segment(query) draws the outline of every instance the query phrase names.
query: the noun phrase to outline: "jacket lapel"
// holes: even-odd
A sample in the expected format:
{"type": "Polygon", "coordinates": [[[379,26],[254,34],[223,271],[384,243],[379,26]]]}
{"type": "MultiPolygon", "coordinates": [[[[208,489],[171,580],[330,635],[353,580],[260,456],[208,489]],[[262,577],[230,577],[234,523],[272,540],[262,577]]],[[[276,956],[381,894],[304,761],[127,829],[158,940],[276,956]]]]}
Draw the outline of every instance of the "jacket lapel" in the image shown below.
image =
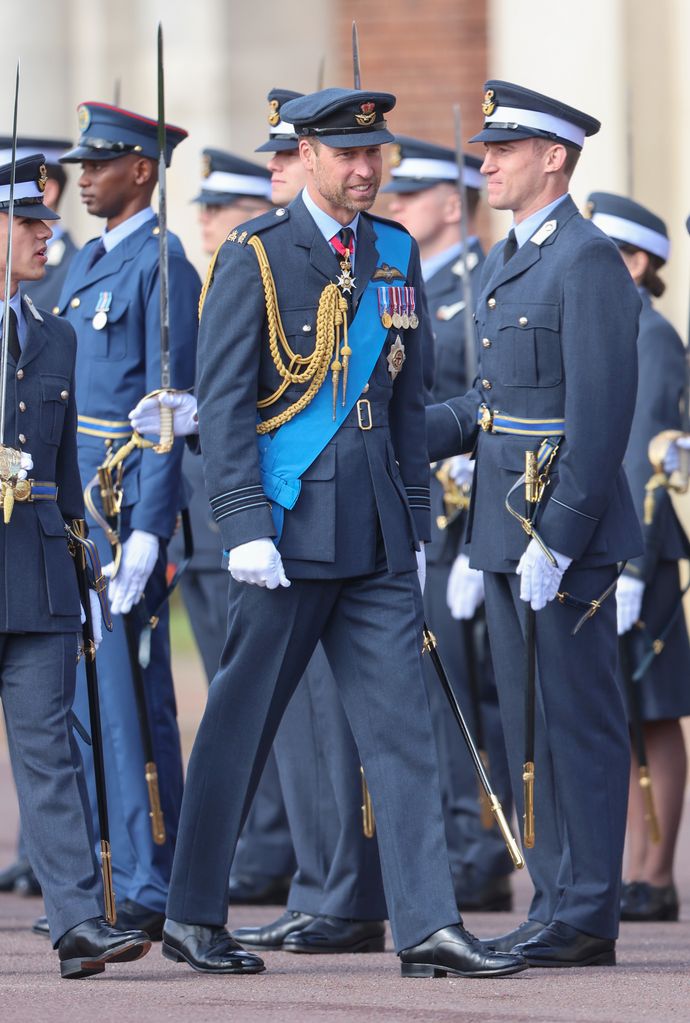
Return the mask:
{"type": "Polygon", "coordinates": [[[309,250],[311,265],[325,278],[326,282],[334,282],[339,272],[339,266],[334,252],[318,228],[316,223],[305,206],[300,193],[290,205],[290,221],[293,243],[309,250]]]}
{"type": "Polygon", "coordinates": [[[38,320],[31,313],[25,305],[24,314],[24,318],[26,326],[26,334],[25,341],[18,364],[21,369],[32,361],[39,355],[47,340],[47,332],[45,328],[45,323],[42,319],[38,320]]]}
{"type": "Polygon", "coordinates": [[[355,273],[356,287],[353,293],[353,306],[355,313],[362,296],[377,266],[379,255],[376,245],[376,236],[372,221],[360,214],[356,243],[355,266],[355,273]]]}
{"type": "MultiPolygon", "coordinates": [[[[138,253],[145,242],[151,235],[158,223],[157,216],[147,221],[131,234],[124,239],[110,251],[105,253],[90,269],[86,270],[82,279],[82,285],[86,287],[107,276],[117,274],[125,263],[138,253]]],[[[94,247],[98,243],[98,239],[93,239],[84,247],[85,259],[85,265],[87,265],[94,247]]]]}

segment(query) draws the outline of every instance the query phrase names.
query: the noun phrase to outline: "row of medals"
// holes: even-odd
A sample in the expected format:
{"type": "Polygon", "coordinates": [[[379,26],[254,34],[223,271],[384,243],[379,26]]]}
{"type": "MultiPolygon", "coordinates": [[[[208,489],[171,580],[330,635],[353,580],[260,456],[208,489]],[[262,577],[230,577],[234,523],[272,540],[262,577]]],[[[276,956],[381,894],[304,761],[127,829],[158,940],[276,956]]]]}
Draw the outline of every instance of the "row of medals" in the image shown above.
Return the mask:
{"type": "Polygon", "coordinates": [[[378,287],[378,298],[379,314],[382,325],[386,329],[393,327],[397,329],[416,329],[420,323],[415,310],[416,304],[414,288],[410,286],[378,287]]]}

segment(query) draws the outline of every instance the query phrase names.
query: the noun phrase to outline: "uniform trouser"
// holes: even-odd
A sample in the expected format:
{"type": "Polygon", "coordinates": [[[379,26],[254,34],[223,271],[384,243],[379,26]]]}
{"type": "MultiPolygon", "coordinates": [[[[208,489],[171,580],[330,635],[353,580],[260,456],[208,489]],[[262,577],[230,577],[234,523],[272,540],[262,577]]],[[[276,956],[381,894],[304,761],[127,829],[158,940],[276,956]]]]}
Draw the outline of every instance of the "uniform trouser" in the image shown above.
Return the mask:
{"type": "MultiPolygon", "coordinates": [[[[292,875],[295,868],[295,858],[275,758],[272,751],[269,756],[250,811],[238,844],[232,871],[238,875],[280,877],[292,875]]],[[[229,574],[226,569],[197,570],[190,567],[184,572],[180,581],[181,591],[209,684],[216,674],[225,641],[226,632],[229,574]]]]}
{"type": "Polygon", "coordinates": [[[52,941],[55,945],[65,932],[85,920],[103,914],[103,894],[94,849],[82,762],[72,731],[72,704],[74,695],[77,642],[76,634],[25,633],[0,635],[0,690],[23,829],[23,840],[33,868],[42,888],[52,941]]]}
{"type": "Polygon", "coordinates": [[[378,920],[387,917],[376,837],[368,838],[363,834],[361,777],[359,755],[323,645],[319,644],[287,707],[276,736],[274,748],[297,860],[297,870],[290,889],[288,908],[313,915],[329,915],[349,919],[378,920]]]}
{"type": "Polygon", "coordinates": [[[190,760],[167,911],[175,921],[222,926],[227,916],[226,879],[234,847],[268,751],[289,700],[318,642],[322,639],[365,770],[374,805],[385,892],[396,948],[411,946],[439,928],[458,921],[444,832],[435,749],[421,665],[421,595],[415,572],[393,575],[385,573],[342,580],[293,580],[291,587],[272,590],[236,582],[231,583],[228,638],[190,760]]]}
{"type": "MultiPolygon", "coordinates": [[[[168,607],[164,604],[159,613],[160,621],[151,634],[150,664],[144,671],[144,683],[154,758],[157,767],[161,802],[165,822],[166,840],[162,846],[154,844],[151,831],[148,793],[144,770],[145,761],[122,616],[113,615],[113,633],[105,632],[97,657],[113,870],[113,880],[117,901],[133,900],[155,911],[164,910],[177,830],[183,783],[181,751],[170,662],[169,620],[168,607]]],[[[150,610],[157,608],[165,590],[165,554],[163,547],[145,592],[150,610]]],[[[97,809],[90,747],[81,744],[94,823],[97,833],[97,809]]],[[[82,723],[89,721],[84,670],[78,669],[75,712],[82,723]]],[[[109,544],[100,529],[91,528],[90,536],[97,544],[101,560],[104,564],[111,560],[109,544]]]]}
{"type": "MultiPolygon", "coordinates": [[[[537,703],[535,754],[535,849],[526,850],[526,861],[535,889],[529,917],[545,923],[558,920],[596,937],[615,938],[618,932],[620,888],[630,761],[630,745],[624,706],[616,680],[617,643],[615,598],[610,597],[574,637],[570,633],[584,611],[553,601],[536,614],[537,703]]],[[[525,685],[524,633],[525,605],[519,598],[519,578],[514,574],[485,573],[485,595],[488,625],[509,762],[519,819],[523,817],[522,768],[524,759],[525,685]]],[[[560,588],[584,600],[598,598],[615,577],[613,567],[568,570],[560,588]]]]}
{"type": "MultiPolygon", "coordinates": [[[[429,699],[438,750],[444,812],[452,872],[461,885],[465,869],[469,866],[481,875],[500,877],[512,872],[512,861],[496,824],[487,829],[482,823],[478,783],[473,764],[431,662],[425,660],[429,699]]],[[[424,604],[427,622],[437,641],[439,653],[474,740],[479,736],[476,717],[479,712],[492,785],[508,818],[512,811],[512,795],[494,675],[490,657],[485,647],[484,629],[480,627],[478,637],[474,636],[478,679],[478,698],[473,696],[469,676],[466,636],[462,623],[452,618],[446,600],[446,594],[450,565],[442,563],[427,564],[424,604]]]]}

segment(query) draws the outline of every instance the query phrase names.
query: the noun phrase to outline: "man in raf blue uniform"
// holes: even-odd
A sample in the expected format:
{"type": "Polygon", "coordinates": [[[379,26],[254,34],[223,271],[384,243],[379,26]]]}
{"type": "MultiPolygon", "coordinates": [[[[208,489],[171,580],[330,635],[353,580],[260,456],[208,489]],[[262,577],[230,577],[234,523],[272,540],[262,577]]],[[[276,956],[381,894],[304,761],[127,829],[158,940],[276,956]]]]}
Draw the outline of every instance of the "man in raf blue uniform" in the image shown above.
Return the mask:
{"type": "MultiPolygon", "coordinates": [[[[41,313],[20,290],[20,282],[39,280],[44,273],[51,230],[47,223],[59,217],[43,203],[46,173],[43,154],[32,154],[16,163],[9,302],[5,294],[5,281],[11,165],[0,167],[0,316],[8,315],[3,443],[0,447],[1,501],[3,512],[0,570],[4,581],[0,606],[0,692],[22,820],[25,849],[43,890],[52,944],[58,951],[62,976],[76,978],[103,972],[106,963],[139,959],[151,947],[147,936],[139,931],[120,932],[103,920],[103,894],[96,862],[82,763],[71,727],[81,606],[75,569],[69,553],[65,524],[83,517],[83,500],[77,462],[76,411],[74,376],[76,340],[72,329],[48,313],[41,313]]],[[[100,611],[95,593],[90,592],[95,640],[99,639],[100,611]]]]}
{"type": "Polygon", "coordinates": [[[531,966],[579,966],[615,963],[630,744],[623,702],[616,683],[616,605],[610,596],[620,562],[641,552],[641,534],[622,465],[633,413],[637,381],[635,343],[640,301],[614,244],[579,214],[567,191],[584,139],[601,127],[595,118],[533,91],[501,81],[489,81],[484,98],[485,126],[472,141],[483,142],[489,205],[513,211],[514,225],[506,242],[494,246],[483,268],[475,315],[481,362],[476,390],[427,410],[430,455],[439,458],[474,449],[477,457],[468,534],[471,566],[484,571],[487,619],[514,793],[522,816],[522,770],[525,759],[526,602],[537,612],[534,630],[536,649],[535,847],[525,854],[535,889],[527,923],[493,943],[493,947],[518,947],[531,966]],[[524,515],[526,451],[538,453],[541,482],[547,479],[528,538],[509,508],[524,515]]]}
{"type": "MultiPolygon", "coordinates": [[[[444,663],[472,733],[488,757],[492,783],[509,817],[512,799],[496,691],[482,610],[483,588],[481,573],[470,568],[463,544],[467,516],[460,503],[467,505],[473,463],[462,455],[456,460],[433,465],[431,477],[432,541],[426,548],[427,575],[424,593],[425,612],[439,644],[444,663]],[[450,512],[443,500],[447,494],[459,502],[450,512]],[[452,478],[460,472],[466,477],[464,484],[452,478]]],[[[389,213],[413,234],[419,246],[424,286],[434,331],[435,351],[432,401],[439,402],[465,391],[473,382],[467,379],[463,247],[459,236],[461,215],[456,154],[446,147],[399,135],[391,149],[391,181],[381,191],[390,195],[389,213]]],[[[513,905],[510,884],[511,859],[490,813],[482,814],[475,774],[465,746],[458,742],[457,728],[430,662],[427,669],[430,702],[438,748],[445,818],[454,883],[459,906],[476,911],[506,911],[513,905]]],[[[470,295],[476,295],[484,256],[476,231],[476,219],[483,179],[479,171],[481,159],[464,154],[463,163],[467,232],[467,268],[470,273],[470,295]]]]}
{"type": "Polygon", "coordinates": [[[228,638],[190,761],[164,931],[163,955],[209,973],[250,973],[263,971],[263,961],[241,947],[225,929],[227,872],[239,831],[284,710],[320,638],[337,680],[372,795],[389,913],[404,976],[495,976],[523,969],[522,958],[488,952],[462,928],[455,902],[443,827],[436,756],[421,666],[422,601],[416,570],[429,529],[428,459],[425,442],[421,348],[429,323],[406,303],[392,330],[382,320],[376,271],[384,262],[397,271],[410,299],[422,288],[416,244],[401,228],[365,214],[376,198],[381,172],[381,144],[392,140],[383,116],[396,102],[389,94],[329,89],[285,104],[282,117],[294,125],[308,178],[304,192],[290,205],[231,232],[207,281],[200,331],[199,422],[205,481],[229,559],[231,576],[228,638]]]}
{"type": "MultiPolygon", "coordinates": [[[[182,792],[182,764],[171,671],[165,575],[166,548],[182,503],[182,442],[177,442],[168,455],[135,448],[124,462],[121,520],[122,562],[108,589],[115,629],[104,639],[99,668],[103,694],[102,703],[114,873],[120,924],[141,926],[154,936],[160,933],[182,792]],[[148,614],[160,616],[151,634],[150,661],[143,671],[147,709],[166,832],[165,844],[153,843],[142,747],[122,616],[138,605],[143,593],[148,614]]],[[[107,221],[103,235],[89,242],[73,260],[59,303],[60,312],[74,326],[78,340],[76,380],[79,415],[79,463],[83,484],[88,487],[108,452],[116,450],[132,436],[126,413],[142,395],[160,386],[159,222],[150,204],[157,179],[157,124],[153,120],[102,103],[87,103],[79,106],[80,140],[61,160],[82,165],[79,187],[88,212],[107,221]]],[[[173,387],[183,389],[193,387],[199,279],[176,236],[169,233],[169,348],[173,387]]],[[[104,564],[113,556],[105,532],[91,515],[88,522],[104,564]]],[[[186,131],[166,126],[166,163],[186,131]]],[[[76,713],[84,713],[85,688],[82,674],[77,688],[76,713]]],[[[97,485],[92,493],[98,515],[104,516],[97,485]]]]}
{"type": "MultiPolygon", "coordinates": [[[[71,259],[78,249],[69,233],[60,222],[54,222],[51,235],[47,242],[47,260],[42,278],[24,283],[23,294],[29,296],[37,308],[52,311],[56,303],[71,259]]],[[[41,151],[44,155],[47,178],[43,195],[45,205],[57,213],[67,179],[65,170],[58,162],[58,157],[71,144],[69,140],[60,140],[20,136],[17,141],[17,160],[41,151]]],[[[17,860],[0,873],[0,891],[13,891],[25,895],[40,895],[40,888],[28,860],[20,831],[17,860]]],[[[8,163],[11,159],[12,138],[3,136],[0,140],[0,164],[8,163]]]]}

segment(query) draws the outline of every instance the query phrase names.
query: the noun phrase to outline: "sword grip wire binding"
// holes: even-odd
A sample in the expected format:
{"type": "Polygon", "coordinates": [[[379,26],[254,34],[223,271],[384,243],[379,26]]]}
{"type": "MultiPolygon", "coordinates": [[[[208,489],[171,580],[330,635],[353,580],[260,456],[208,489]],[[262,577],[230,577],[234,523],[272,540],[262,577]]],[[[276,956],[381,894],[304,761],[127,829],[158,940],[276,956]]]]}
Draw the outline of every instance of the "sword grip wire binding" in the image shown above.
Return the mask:
{"type": "Polygon", "coordinates": [[[166,454],[171,451],[174,443],[174,410],[165,406],[160,406],[160,441],[153,445],[153,450],[158,454],[166,454]]]}

